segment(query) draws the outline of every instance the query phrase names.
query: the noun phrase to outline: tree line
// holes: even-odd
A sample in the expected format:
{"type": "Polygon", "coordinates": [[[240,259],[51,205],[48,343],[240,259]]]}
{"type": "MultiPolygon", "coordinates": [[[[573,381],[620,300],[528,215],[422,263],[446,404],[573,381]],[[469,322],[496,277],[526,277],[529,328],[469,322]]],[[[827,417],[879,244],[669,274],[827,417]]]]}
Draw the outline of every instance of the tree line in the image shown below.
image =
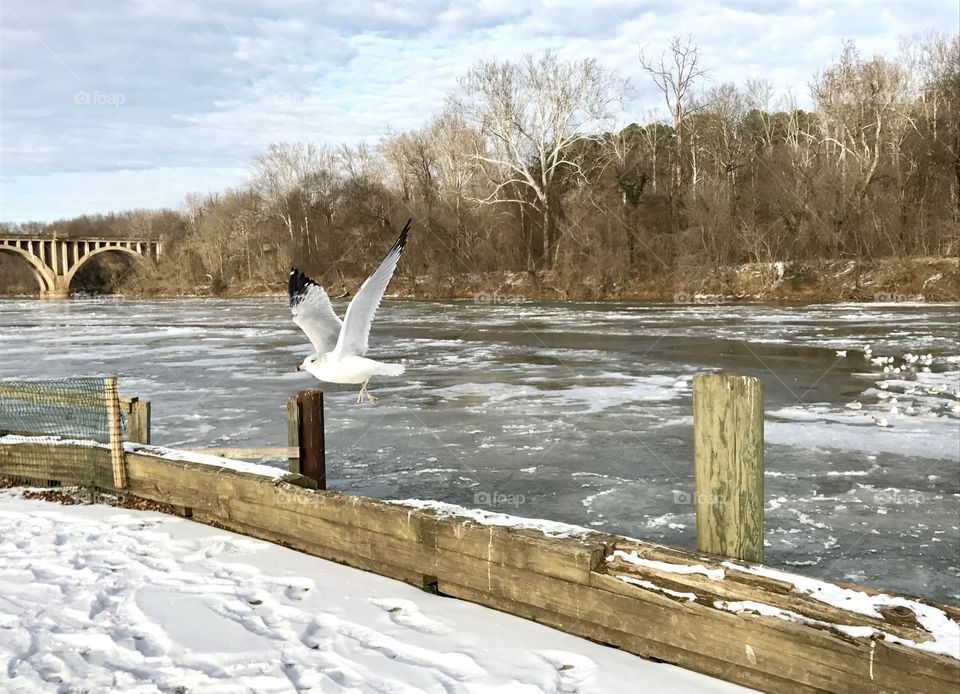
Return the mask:
{"type": "Polygon", "coordinates": [[[592,59],[564,60],[553,51],[515,61],[490,59],[471,67],[441,110],[420,128],[351,147],[280,141],[253,159],[249,181],[223,193],[189,196],[181,210],[139,211],[37,224],[5,225],[5,232],[163,238],[166,252],[158,264],[126,275],[106,263],[99,279],[144,292],[249,291],[276,289],[292,264],[335,286],[364,276],[407,217],[414,217],[416,235],[398,275],[418,279],[423,293],[452,276],[510,273],[574,287],[589,282],[602,293],[638,279],[654,280],[679,273],[701,276],[744,264],[866,262],[887,258],[950,257],[960,253],[960,36],[931,33],[903,43],[897,55],[864,57],[852,42],[809,82],[811,109],[799,108],[796,97],[777,97],[770,81],[752,78],[743,84],[713,83],[693,38],[677,36],[661,51],[640,50],[637,72],[660,90],[667,119],[653,112],[624,128],[614,128],[614,114],[629,94],[629,82],[592,59]]]}

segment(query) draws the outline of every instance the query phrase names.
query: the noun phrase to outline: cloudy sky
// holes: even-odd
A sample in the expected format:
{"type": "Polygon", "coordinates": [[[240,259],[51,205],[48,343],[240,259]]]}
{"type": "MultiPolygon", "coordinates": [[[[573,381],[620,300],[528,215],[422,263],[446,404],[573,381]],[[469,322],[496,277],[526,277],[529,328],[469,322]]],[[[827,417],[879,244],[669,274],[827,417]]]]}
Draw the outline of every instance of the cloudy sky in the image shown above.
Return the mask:
{"type": "Polygon", "coordinates": [[[566,58],[593,57],[634,80],[634,96],[619,120],[644,120],[649,108],[661,108],[660,97],[638,66],[639,45],[658,52],[674,34],[691,32],[716,83],[763,76],[806,101],[810,78],[839,54],[844,37],[854,39],[863,54],[895,52],[900,38],[933,29],[956,33],[959,21],[957,0],[885,0],[837,2],[814,0],[647,0],[640,2],[597,0],[490,0],[428,0],[423,2],[279,0],[255,3],[244,0],[91,0],[53,3],[49,0],[0,0],[0,221],[43,220],[136,207],[179,206],[187,192],[223,189],[246,178],[251,156],[276,140],[306,140],[336,144],[378,139],[385,132],[417,127],[438,110],[464,70],[483,57],[515,58],[553,48],[566,58]]]}

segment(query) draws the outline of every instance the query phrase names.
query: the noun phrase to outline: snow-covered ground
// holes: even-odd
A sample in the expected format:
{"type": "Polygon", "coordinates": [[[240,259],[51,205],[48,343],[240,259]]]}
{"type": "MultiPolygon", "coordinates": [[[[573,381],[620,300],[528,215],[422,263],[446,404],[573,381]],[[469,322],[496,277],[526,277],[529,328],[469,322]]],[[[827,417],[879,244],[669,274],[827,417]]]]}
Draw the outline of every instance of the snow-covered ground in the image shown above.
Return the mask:
{"type": "Polygon", "coordinates": [[[653,663],[543,626],[465,602],[426,594],[402,583],[193,522],[161,514],[99,506],[63,506],[21,498],[16,490],[0,491],[0,660],[0,690],[6,693],[153,692],[402,692],[605,693],[628,692],[736,692],[744,689],[668,665],[653,663]]]}

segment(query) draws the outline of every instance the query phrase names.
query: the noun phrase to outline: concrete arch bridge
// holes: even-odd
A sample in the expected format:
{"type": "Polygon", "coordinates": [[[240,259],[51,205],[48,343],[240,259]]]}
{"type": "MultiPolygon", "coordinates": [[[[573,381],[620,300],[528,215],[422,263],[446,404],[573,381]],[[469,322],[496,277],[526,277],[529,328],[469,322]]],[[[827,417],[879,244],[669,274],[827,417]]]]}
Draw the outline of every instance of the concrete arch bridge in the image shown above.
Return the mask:
{"type": "Polygon", "coordinates": [[[114,252],[126,254],[139,259],[159,258],[162,244],[158,241],[123,239],[66,239],[14,236],[0,238],[0,253],[8,253],[20,256],[31,266],[40,286],[40,296],[45,299],[68,298],[70,293],[70,284],[76,273],[87,261],[100,254],[114,252]]]}

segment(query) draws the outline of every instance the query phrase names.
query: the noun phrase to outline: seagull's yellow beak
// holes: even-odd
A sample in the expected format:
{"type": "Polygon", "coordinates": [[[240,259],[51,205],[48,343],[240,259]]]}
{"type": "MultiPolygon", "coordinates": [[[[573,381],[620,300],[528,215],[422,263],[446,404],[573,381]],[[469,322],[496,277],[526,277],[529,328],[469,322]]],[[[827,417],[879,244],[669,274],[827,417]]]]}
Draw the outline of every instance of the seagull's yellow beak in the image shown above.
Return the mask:
{"type": "Polygon", "coordinates": [[[300,371],[303,369],[302,364],[298,364],[296,368],[296,371],[300,371]]]}

